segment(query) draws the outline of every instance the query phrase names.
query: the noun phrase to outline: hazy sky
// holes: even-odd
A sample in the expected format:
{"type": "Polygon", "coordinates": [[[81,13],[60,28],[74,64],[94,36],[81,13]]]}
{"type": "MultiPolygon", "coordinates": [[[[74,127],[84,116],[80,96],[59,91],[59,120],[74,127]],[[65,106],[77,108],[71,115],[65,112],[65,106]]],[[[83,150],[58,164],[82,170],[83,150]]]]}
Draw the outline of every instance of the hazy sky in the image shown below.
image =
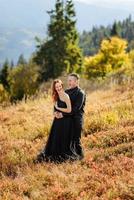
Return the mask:
{"type": "MultiPolygon", "coordinates": [[[[46,15],[46,10],[51,10],[54,6],[55,0],[10,0],[12,1],[6,0],[0,0],[0,27],[34,27],[40,27],[44,25],[45,26],[49,20],[49,18],[47,14],[46,15]]],[[[85,28],[86,29],[90,26],[92,27],[93,25],[97,24],[103,24],[105,25],[112,22],[116,18],[117,20],[120,19],[126,18],[129,14],[129,13],[133,14],[134,12],[134,0],[74,0],[77,13],[78,23],[78,28],[82,30],[85,28]],[[85,21],[88,16],[89,20],[89,26],[87,22],[88,21],[85,21]]]]}
{"type": "Polygon", "coordinates": [[[120,6],[120,9],[125,10],[134,11],[134,0],[75,0],[76,2],[80,2],[85,3],[91,5],[103,7],[107,8],[111,8],[118,9],[120,6]]]}

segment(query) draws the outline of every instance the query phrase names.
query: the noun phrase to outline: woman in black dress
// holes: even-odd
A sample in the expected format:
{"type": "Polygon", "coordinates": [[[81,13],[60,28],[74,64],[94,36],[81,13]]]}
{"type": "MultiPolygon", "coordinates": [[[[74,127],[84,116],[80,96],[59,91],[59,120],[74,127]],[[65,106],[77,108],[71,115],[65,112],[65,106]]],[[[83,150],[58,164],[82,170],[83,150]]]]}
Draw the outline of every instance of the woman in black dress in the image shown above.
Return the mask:
{"type": "Polygon", "coordinates": [[[75,145],[73,145],[73,135],[74,131],[73,124],[72,116],[68,116],[68,115],[61,118],[58,118],[58,116],[55,111],[60,111],[65,113],[70,113],[72,108],[71,107],[71,102],[69,96],[64,90],[62,81],[58,79],[57,79],[53,81],[52,88],[52,95],[54,103],[54,117],[50,131],[46,144],[42,151],[38,154],[36,160],[34,161],[35,163],[40,162],[45,162],[43,161],[49,162],[53,162],[60,163],[66,160],[70,160],[71,161],[76,160],[79,155],[78,156],[75,149],[75,145]]]}

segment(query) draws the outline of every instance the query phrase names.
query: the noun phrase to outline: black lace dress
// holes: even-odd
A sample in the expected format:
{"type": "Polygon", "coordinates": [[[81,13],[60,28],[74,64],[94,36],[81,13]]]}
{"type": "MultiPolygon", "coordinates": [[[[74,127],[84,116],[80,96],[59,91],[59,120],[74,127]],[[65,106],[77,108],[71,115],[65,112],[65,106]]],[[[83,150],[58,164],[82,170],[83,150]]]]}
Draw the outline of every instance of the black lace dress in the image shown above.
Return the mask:
{"type": "MultiPolygon", "coordinates": [[[[46,161],[46,162],[50,161],[58,163],[68,160],[73,161],[79,159],[79,154],[77,154],[77,149],[75,149],[75,143],[73,139],[74,131],[74,126],[72,118],[72,116],[65,116],[62,118],[58,119],[54,117],[50,131],[47,141],[44,148],[43,149],[37,157],[37,159],[39,162],[46,161]]],[[[62,101],[58,98],[58,102],[57,103],[59,107],[66,108],[66,103],[62,101]]],[[[54,110],[58,110],[55,108],[54,106],[54,110]]]]}

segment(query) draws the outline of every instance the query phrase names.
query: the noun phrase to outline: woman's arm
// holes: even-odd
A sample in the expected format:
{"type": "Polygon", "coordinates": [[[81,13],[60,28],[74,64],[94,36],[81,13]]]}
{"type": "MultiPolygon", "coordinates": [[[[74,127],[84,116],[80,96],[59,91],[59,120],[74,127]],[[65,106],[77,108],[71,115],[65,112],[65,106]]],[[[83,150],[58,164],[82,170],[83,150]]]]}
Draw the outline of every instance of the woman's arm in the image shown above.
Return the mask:
{"type": "Polygon", "coordinates": [[[69,95],[66,94],[65,97],[65,102],[67,106],[67,108],[62,108],[57,106],[57,104],[56,102],[55,108],[59,110],[60,111],[67,113],[70,113],[72,109],[71,105],[71,101],[70,100],[69,95]]]}

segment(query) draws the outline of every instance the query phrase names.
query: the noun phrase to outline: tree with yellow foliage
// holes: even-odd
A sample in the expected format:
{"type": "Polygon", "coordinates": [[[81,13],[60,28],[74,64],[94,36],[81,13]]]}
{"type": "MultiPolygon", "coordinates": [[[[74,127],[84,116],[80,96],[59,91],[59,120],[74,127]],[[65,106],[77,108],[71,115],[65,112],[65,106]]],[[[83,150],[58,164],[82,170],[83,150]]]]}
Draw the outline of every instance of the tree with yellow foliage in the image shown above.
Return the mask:
{"type": "Polygon", "coordinates": [[[117,71],[122,68],[131,66],[130,65],[130,61],[128,53],[126,52],[127,46],[128,45],[127,41],[116,36],[115,36],[108,39],[104,39],[101,43],[100,49],[98,53],[95,55],[91,57],[86,57],[85,60],[84,65],[85,73],[87,78],[104,77],[107,75],[105,74],[111,73],[117,71]]]}
{"type": "Polygon", "coordinates": [[[2,103],[9,100],[9,93],[7,92],[2,84],[0,84],[0,103],[2,103]]]}

